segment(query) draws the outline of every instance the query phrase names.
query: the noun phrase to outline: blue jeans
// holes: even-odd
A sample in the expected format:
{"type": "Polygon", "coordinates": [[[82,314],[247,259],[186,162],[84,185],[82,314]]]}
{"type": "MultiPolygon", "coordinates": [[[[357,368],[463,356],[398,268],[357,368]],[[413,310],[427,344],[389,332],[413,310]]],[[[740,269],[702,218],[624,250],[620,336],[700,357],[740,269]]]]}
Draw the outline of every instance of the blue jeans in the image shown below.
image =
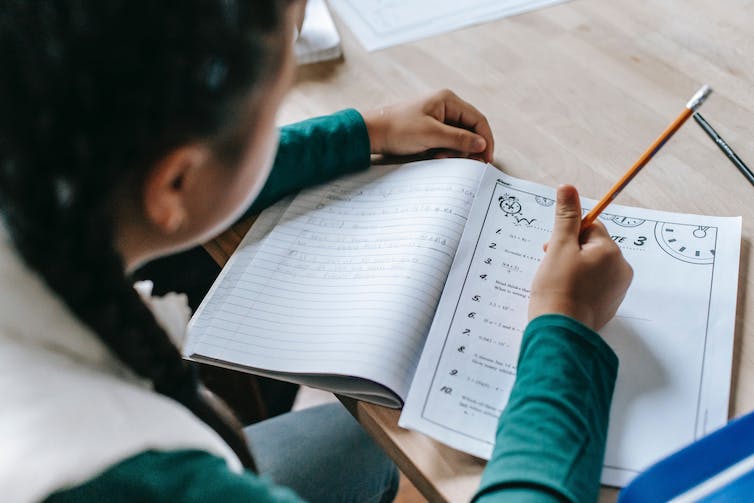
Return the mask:
{"type": "Polygon", "coordinates": [[[313,503],[324,502],[332,503],[341,502],[377,503],[393,501],[398,489],[399,473],[392,461],[372,440],[340,403],[333,403],[286,414],[269,419],[245,428],[245,432],[260,475],[267,477],[276,483],[294,490],[304,499],[313,503]]]}

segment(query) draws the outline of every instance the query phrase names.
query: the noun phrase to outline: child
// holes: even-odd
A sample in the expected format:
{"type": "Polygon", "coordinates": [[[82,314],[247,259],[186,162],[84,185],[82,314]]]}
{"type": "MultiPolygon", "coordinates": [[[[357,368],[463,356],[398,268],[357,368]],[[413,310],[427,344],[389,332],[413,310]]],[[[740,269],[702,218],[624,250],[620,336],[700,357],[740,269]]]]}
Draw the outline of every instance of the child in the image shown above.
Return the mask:
{"type": "MultiPolygon", "coordinates": [[[[8,1],[0,11],[0,193],[0,389],[5,403],[0,418],[0,486],[9,501],[164,501],[300,501],[391,501],[397,488],[396,469],[339,406],[331,406],[282,416],[242,431],[228,410],[205,392],[177,349],[183,326],[157,308],[159,301],[140,298],[125,275],[147,260],[205,242],[239,217],[256,198],[253,210],[301,187],[368,166],[370,153],[409,154],[441,149],[490,161],[495,146],[486,120],[477,110],[447,91],[415,103],[364,114],[351,110],[281,130],[279,140],[274,118],[291,81],[294,2],[283,0],[202,0],[136,3],[122,0],[8,1]]],[[[610,399],[617,365],[614,355],[594,331],[612,318],[630,281],[631,271],[601,225],[594,225],[579,239],[578,196],[571,186],[559,190],[555,231],[531,292],[530,323],[524,336],[518,380],[502,419],[496,450],[483,478],[479,501],[527,497],[533,500],[595,499],[610,399]]]]}

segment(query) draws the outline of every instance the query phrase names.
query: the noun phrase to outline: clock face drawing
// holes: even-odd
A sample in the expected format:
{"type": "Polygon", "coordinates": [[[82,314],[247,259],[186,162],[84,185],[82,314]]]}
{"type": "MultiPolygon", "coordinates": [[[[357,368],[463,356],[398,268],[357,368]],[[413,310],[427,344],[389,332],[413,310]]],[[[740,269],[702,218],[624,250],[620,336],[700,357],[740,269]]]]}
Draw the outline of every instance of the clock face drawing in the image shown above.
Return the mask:
{"type": "Polygon", "coordinates": [[[512,196],[502,196],[498,198],[499,202],[499,205],[502,211],[509,215],[514,215],[520,213],[522,209],[522,206],[516,198],[512,196]]]}
{"type": "Polygon", "coordinates": [[[635,218],[617,215],[612,218],[612,222],[620,226],[630,228],[639,226],[643,224],[646,220],[635,218]]]}
{"type": "Polygon", "coordinates": [[[554,199],[549,198],[542,196],[535,196],[535,199],[538,204],[545,207],[548,207],[553,205],[555,201],[554,199]]]}
{"type": "Polygon", "coordinates": [[[655,227],[655,236],[658,243],[665,252],[677,259],[694,264],[712,264],[714,261],[717,229],[713,227],[658,222],[655,227]]]}

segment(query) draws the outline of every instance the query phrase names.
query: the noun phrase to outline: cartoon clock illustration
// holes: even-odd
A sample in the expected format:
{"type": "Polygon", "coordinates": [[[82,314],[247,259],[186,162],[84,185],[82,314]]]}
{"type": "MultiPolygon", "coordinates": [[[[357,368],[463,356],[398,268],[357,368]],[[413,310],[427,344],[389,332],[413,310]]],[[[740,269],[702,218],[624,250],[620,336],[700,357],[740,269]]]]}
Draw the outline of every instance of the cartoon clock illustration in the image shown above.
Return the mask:
{"type": "Polygon", "coordinates": [[[655,236],[658,243],[665,252],[677,259],[694,264],[712,264],[714,260],[717,229],[713,227],[679,224],[663,222],[657,222],[655,229],[655,236]]]}
{"type": "Polygon", "coordinates": [[[520,213],[522,209],[521,205],[517,198],[513,196],[504,195],[498,198],[500,208],[504,212],[509,215],[514,215],[520,213]]]}
{"type": "Polygon", "coordinates": [[[553,199],[542,196],[535,196],[535,199],[538,204],[542,206],[547,207],[552,206],[555,202],[555,200],[553,199]]]}
{"type": "Polygon", "coordinates": [[[612,222],[620,226],[630,228],[639,226],[643,224],[646,220],[641,219],[623,216],[619,215],[616,215],[612,218],[612,222]]]}

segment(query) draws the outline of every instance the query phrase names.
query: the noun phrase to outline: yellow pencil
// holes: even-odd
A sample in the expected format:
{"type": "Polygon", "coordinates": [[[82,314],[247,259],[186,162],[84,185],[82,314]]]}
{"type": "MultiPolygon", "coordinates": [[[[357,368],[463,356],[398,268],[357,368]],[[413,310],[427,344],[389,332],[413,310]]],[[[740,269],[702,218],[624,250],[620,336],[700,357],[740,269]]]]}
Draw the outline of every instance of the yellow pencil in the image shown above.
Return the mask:
{"type": "Polygon", "coordinates": [[[591,225],[599,215],[615,198],[649,161],[671,137],[702,104],[711,93],[712,89],[708,85],[704,85],[690,100],[683,111],[652,144],[637,161],[607,193],[598,203],[583,219],[581,225],[582,230],[591,225]]]}

